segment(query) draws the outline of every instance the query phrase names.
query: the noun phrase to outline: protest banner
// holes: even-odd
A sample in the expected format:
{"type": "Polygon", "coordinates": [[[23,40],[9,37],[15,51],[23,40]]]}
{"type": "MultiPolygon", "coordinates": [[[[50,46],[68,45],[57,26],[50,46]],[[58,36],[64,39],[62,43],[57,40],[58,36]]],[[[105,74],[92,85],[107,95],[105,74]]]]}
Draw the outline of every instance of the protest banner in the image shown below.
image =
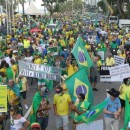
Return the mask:
{"type": "Polygon", "coordinates": [[[125,59],[120,57],[121,56],[114,55],[114,58],[116,65],[124,64],[125,63],[125,59]]]}
{"type": "Polygon", "coordinates": [[[111,81],[123,81],[124,78],[126,78],[130,77],[130,68],[128,64],[123,64],[121,65],[109,68],[111,79],[111,81]]]}
{"type": "Polygon", "coordinates": [[[40,64],[42,65],[30,63],[20,60],[19,61],[19,74],[23,75],[27,77],[32,77],[40,79],[46,79],[51,80],[58,81],[60,82],[61,80],[61,76],[60,78],[61,73],[61,69],[59,68],[54,67],[45,65],[40,64]]]}
{"type": "Polygon", "coordinates": [[[103,130],[103,119],[95,121],[94,121],[90,123],[86,124],[86,123],[75,124],[74,126],[74,130],[103,130]]]}
{"type": "Polygon", "coordinates": [[[100,56],[103,62],[104,60],[104,51],[99,51],[98,53],[100,56]]]}
{"type": "Polygon", "coordinates": [[[7,86],[5,85],[0,85],[0,112],[7,112],[7,86]]]}
{"type": "Polygon", "coordinates": [[[111,82],[111,79],[109,71],[109,67],[105,66],[101,66],[100,71],[100,82],[111,82]]]}

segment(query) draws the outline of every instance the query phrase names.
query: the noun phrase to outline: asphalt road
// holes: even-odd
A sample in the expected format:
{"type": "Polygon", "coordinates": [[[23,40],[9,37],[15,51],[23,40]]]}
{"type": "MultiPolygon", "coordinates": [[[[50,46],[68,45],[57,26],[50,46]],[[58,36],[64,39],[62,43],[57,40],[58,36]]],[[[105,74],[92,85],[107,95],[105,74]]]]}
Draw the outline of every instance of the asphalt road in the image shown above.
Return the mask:
{"type": "MultiPolygon", "coordinates": [[[[103,101],[107,96],[106,91],[106,89],[109,89],[114,88],[118,90],[121,83],[114,82],[112,83],[106,83],[98,82],[97,87],[99,91],[95,92],[94,90],[94,104],[92,105],[96,105],[103,101]]],[[[27,94],[27,102],[28,106],[31,106],[32,100],[33,97],[36,91],[37,85],[36,81],[33,82],[33,85],[30,85],[30,80],[29,83],[29,87],[30,89],[28,93],[27,94]]],[[[56,130],[55,121],[55,117],[53,109],[52,108],[49,112],[49,122],[47,130],[56,130]]],[[[54,91],[50,93],[49,96],[50,104],[54,105],[53,104],[53,97],[55,93],[54,92],[54,91]]],[[[121,119],[120,128],[123,124],[123,118],[124,118],[122,114],[121,119]]],[[[6,130],[10,130],[8,129],[9,127],[9,121],[7,121],[6,130]]],[[[103,118],[103,114],[101,114],[100,117],[97,118],[99,119],[103,118]]],[[[72,130],[72,124],[70,124],[70,130],[72,130]]],[[[24,114],[28,111],[24,109],[24,114]]],[[[28,119],[29,121],[29,116],[28,119]]]]}

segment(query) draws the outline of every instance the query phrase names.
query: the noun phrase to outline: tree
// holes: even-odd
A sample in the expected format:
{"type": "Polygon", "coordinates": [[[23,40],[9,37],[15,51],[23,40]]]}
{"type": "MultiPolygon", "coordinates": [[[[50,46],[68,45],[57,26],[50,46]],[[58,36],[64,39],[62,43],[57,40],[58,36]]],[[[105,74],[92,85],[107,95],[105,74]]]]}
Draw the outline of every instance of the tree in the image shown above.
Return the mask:
{"type": "Polygon", "coordinates": [[[54,12],[58,12],[60,5],[66,1],[67,0],[42,0],[43,2],[42,6],[45,6],[50,13],[51,18],[52,17],[54,12]]]}
{"type": "Polygon", "coordinates": [[[117,15],[121,17],[119,18],[125,18],[124,5],[123,3],[127,3],[127,10],[129,10],[129,3],[130,5],[129,0],[103,0],[99,2],[98,1],[98,5],[103,11],[107,12],[107,10],[105,10],[105,7],[107,8],[106,4],[105,6],[104,6],[103,2],[107,1],[113,10],[114,11],[114,15],[117,15]]]}
{"type": "Polygon", "coordinates": [[[66,12],[72,12],[73,10],[74,13],[79,12],[81,12],[83,8],[84,5],[85,7],[85,3],[82,2],[82,0],[72,0],[74,1],[70,0],[72,1],[68,1],[64,3],[60,6],[60,12],[63,12],[61,13],[66,12]],[[72,4],[72,2],[73,2],[73,3],[72,4]]]}

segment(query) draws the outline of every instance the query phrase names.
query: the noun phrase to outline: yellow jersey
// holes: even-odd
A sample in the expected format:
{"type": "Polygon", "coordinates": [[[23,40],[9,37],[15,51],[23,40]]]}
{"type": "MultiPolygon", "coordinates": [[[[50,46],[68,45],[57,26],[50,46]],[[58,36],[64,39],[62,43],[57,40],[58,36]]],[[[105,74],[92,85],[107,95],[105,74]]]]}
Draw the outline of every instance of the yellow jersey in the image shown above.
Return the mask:
{"type": "Polygon", "coordinates": [[[54,105],[56,105],[56,111],[58,115],[63,115],[61,116],[65,115],[68,115],[69,113],[69,103],[71,103],[71,99],[69,95],[70,94],[65,94],[65,93],[62,95],[56,94],[54,97],[54,105]]]}
{"type": "Polygon", "coordinates": [[[120,90],[120,93],[119,97],[124,100],[125,100],[127,95],[128,98],[130,103],[130,85],[128,85],[122,84],[120,87],[119,92],[120,90]]]}

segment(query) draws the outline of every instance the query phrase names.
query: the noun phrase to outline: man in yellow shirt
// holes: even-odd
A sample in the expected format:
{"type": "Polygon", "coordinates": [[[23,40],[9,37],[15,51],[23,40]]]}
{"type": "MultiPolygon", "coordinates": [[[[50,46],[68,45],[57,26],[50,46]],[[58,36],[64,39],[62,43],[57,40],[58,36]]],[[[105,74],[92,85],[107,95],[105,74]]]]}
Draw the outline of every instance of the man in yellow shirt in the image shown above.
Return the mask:
{"type": "Polygon", "coordinates": [[[54,105],[53,103],[54,110],[56,117],[56,125],[57,129],[62,129],[63,125],[64,127],[65,125],[64,130],[69,130],[69,128],[67,124],[69,123],[68,117],[69,111],[69,107],[71,104],[71,99],[69,95],[69,94],[63,92],[63,91],[62,87],[58,86],[57,88],[56,86],[56,94],[54,96],[54,105]]]}
{"type": "Polygon", "coordinates": [[[26,36],[25,39],[23,41],[24,45],[24,49],[28,49],[30,45],[30,42],[26,36]]]}
{"type": "Polygon", "coordinates": [[[108,66],[114,66],[115,65],[115,61],[113,57],[111,56],[113,55],[109,55],[106,59],[106,63],[105,61],[107,67],[108,66]]]}
{"type": "Polygon", "coordinates": [[[8,101],[9,107],[9,110],[11,106],[17,106],[21,108],[20,111],[21,109],[21,113],[19,114],[22,114],[22,106],[20,102],[20,87],[19,89],[18,84],[17,86],[11,78],[8,82],[7,95],[8,99],[7,97],[8,101]]]}

